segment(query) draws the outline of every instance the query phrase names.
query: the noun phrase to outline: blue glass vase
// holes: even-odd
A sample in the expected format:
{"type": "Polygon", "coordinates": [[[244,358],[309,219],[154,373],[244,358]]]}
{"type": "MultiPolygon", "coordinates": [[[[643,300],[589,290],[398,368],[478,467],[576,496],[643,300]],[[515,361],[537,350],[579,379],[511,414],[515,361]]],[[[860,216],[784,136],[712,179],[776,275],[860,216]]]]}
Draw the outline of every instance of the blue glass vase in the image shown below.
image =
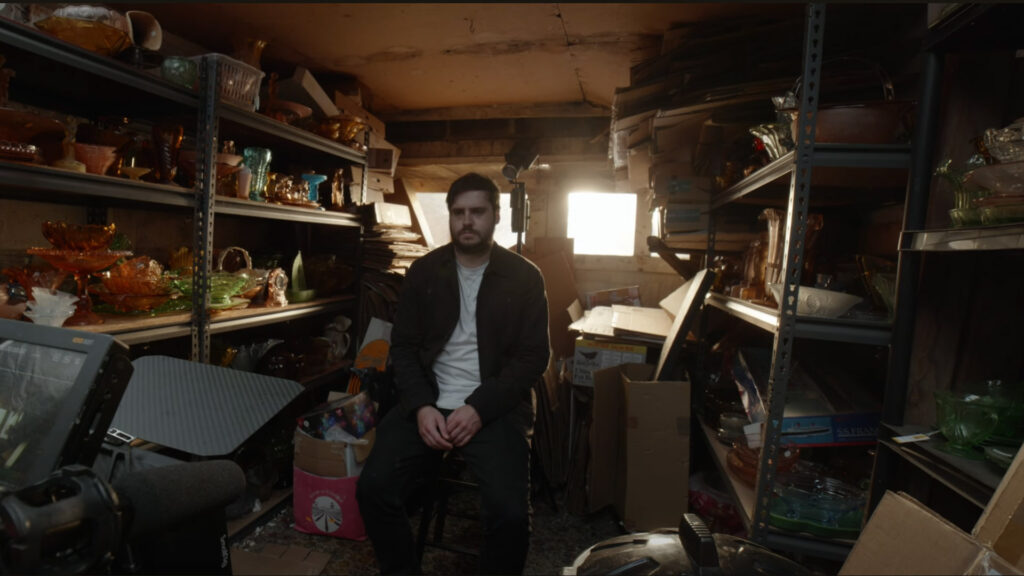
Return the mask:
{"type": "Polygon", "coordinates": [[[249,199],[255,201],[265,201],[265,192],[268,181],[269,168],[272,155],[271,150],[266,148],[254,147],[246,147],[243,152],[243,163],[252,171],[252,176],[249,191],[249,199]]]}

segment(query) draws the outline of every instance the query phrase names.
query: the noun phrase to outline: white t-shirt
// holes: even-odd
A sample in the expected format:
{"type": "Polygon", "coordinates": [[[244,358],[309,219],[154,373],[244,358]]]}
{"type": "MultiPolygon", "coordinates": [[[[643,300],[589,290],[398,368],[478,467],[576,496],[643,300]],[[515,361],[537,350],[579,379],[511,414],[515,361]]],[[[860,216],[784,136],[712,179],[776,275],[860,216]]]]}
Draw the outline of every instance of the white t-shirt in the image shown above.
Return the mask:
{"type": "Polygon", "coordinates": [[[433,367],[439,388],[439,396],[436,404],[440,408],[452,410],[464,405],[466,399],[481,383],[477,337],[476,318],[477,296],[487,263],[471,269],[457,263],[461,302],[459,320],[449,340],[436,359],[433,367]]]}

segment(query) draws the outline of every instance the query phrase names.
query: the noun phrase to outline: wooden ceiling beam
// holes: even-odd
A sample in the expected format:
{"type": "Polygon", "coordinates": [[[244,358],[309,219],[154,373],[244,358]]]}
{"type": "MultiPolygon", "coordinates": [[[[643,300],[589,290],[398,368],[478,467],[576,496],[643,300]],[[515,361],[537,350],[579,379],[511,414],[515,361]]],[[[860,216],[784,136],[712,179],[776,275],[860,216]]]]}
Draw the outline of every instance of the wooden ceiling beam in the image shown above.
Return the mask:
{"type": "Polygon", "coordinates": [[[386,122],[414,122],[460,120],[477,120],[515,118],[569,118],[592,117],[610,117],[611,108],[587,103],[539,103],[537,104],[513,104],[474,106],[381,112],[376,115],[386,122]]]}
{"type": "MultiPolygon", "coordinates": [[[[400,165],[448,164],[469,162],[476,163],[504,162],[504,156],[516,143],[516,139],[506,138],[459,140],[444,140],[421,142],[406,142],[399,144],[402,151],[399,161],[400,165]]],[[[553,159],[563,160],[569,158],[573,161],[582,158],[593,158],[594,156],[607,155],[607,139],[582,138],[578,137],[556,138],[541,138],[537,140],[537,149],[542,162],[549,162],[553,159]]]]}

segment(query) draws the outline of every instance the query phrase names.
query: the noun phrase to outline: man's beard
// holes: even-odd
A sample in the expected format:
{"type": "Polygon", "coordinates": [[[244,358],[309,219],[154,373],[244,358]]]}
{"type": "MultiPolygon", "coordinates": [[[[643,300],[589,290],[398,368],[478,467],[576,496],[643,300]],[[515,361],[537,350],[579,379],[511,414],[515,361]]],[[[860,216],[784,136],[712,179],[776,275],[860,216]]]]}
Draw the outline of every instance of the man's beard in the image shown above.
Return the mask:
{"type": "Polygon", "coordinates": [[[467,244],[461,242],[460,238],[462,231],[452,235],[452,241],[455,247],[459,252],[470,255],[477,255],[485,253],[490,250],[493,238],[493,229],[485,234],[479,235],[480,239],[477,243],[467,244]]]}

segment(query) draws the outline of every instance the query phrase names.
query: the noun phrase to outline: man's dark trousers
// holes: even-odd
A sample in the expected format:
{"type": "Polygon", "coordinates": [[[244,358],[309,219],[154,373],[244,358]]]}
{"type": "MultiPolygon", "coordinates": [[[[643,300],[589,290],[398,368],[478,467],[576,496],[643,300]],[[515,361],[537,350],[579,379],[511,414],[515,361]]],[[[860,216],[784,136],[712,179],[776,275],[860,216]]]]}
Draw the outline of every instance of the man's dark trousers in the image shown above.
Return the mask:
{"type": "MultiPolygon", "coordinates": [[[[533,420],[532,404],[524,402],[511,412],[483,427],[460,451],[480,485],[481,513],[484,530],[484,541],[480,559],[480,573],[485,574],[522,574],[529,545],[530,523],[530,437],[533,420]]],[[[438,462],[444,453],[428,447],[420,437],[415,416],[405,417],[398,408],[389,411],[377,428],[375,443],[358,482],[357,497],[364,523],[375,550],[382,574],[407,574],[419,571],[415,540],[408,518],[406,504],[426,473],[436,473],[438,462]]]]}

